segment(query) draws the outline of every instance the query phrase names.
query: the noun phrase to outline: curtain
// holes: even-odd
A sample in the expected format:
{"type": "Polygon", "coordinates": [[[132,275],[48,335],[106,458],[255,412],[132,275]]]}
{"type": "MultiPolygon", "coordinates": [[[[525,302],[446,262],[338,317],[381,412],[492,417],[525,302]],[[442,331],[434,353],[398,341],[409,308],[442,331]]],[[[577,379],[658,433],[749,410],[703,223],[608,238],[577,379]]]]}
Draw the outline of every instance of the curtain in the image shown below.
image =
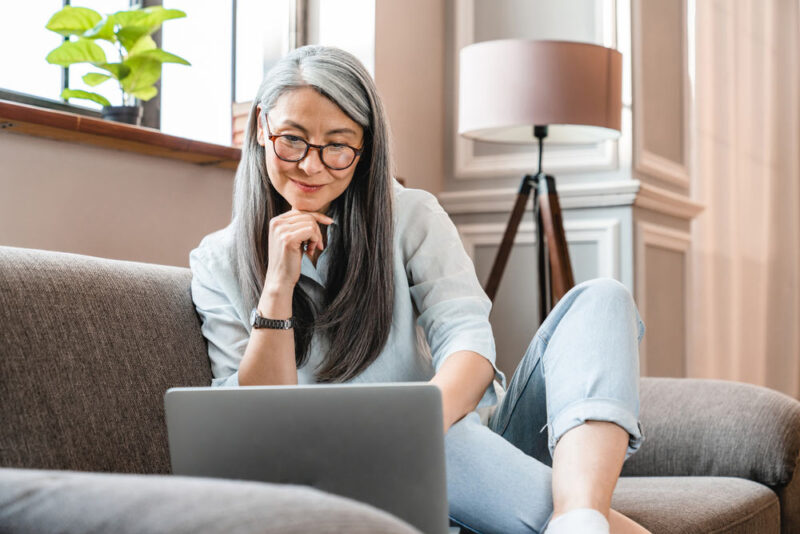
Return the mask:
{"type": "Polygon", "coordinates": [[[696,0],[695,23],[695,123],[692,198],[707,208],[693,223],[691,252],[692,288],[687,368],[690,376],[737,380],[767,386],[796,397],[800,396],[800,221],[800,38],[800,0],[696,0]]]}

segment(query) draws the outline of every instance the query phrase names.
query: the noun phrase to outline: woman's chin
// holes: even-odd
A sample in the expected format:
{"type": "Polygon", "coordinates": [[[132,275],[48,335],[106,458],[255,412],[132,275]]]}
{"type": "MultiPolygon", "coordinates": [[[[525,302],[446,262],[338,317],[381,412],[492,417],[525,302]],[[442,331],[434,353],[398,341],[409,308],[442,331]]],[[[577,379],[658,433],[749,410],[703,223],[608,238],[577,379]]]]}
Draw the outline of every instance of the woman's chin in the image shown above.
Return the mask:
{"type": "Polygon", "coordinates": [[[310,201],[309,199],[299,198],[292,198],[289,202],[293,209],[306,212],[320,212],[324,206],[324,202],[314,201],[310,201]]]}

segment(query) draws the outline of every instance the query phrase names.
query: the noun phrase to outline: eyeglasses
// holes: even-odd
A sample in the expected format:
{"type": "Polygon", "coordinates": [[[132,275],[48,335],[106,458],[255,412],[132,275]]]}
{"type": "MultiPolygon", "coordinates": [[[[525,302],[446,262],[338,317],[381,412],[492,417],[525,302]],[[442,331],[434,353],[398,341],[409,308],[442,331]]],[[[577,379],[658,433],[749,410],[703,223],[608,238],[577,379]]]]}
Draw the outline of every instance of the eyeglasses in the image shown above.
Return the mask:
{"type": "Polygon", "coordinates": [[[342,143],[331,143],[324,145],[315,145],[298,136],[286,134],[282,135],[272,135],[270,130],[266,112],[264,115],[264,121],[266,125],[269,139],[273,144],[274,152],[279,159],[289,162],[300,162],[307,156],[310,148],[318,149],[321,162],[328,168],[334,170],[343,170],[351,166],[357,157],[362,154],[362,149],[358,149],[342,143]]]}

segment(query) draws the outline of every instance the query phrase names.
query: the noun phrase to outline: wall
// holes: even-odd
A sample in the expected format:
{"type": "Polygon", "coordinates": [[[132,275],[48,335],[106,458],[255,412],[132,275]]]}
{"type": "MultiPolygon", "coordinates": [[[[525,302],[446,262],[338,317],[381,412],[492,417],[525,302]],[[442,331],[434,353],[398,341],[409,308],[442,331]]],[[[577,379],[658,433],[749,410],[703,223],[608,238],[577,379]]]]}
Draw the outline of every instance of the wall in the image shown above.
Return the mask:
{"type": "Polygon", "coordinates": [[[444,62],[445,0],[381,0],[376,2],[375,17],[375,80],[389,117],[394,144],[397,175],[404,178],[407,186],[425,189],[435,194],[443,190],[444,174],[444,94],[444,62]]]}
{"type": "Polygon", "coordinates": [[[204,235],[227,224],[229,220],[234,170],[196,165],[174,160],[15,134],[0,130],[0,245],[63,251],[117,259],[148,262],[188,267],[188,255],[204,235]]]}

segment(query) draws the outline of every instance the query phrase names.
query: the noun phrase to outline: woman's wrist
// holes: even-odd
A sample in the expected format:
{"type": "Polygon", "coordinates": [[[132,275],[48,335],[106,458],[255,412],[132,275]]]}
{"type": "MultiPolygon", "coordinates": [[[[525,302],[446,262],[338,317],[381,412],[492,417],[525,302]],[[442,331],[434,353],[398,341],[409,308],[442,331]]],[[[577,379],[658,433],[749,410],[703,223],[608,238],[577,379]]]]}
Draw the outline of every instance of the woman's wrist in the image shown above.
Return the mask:
{"type": "Polygon", "coordinates": [[[293,288],[287,288],[286,285],[271,284],[267,283],[264,288],[257,306],[260,314],[264,317],[275,319],[286,319],[292,316],[292,306],[293,288]]]}

